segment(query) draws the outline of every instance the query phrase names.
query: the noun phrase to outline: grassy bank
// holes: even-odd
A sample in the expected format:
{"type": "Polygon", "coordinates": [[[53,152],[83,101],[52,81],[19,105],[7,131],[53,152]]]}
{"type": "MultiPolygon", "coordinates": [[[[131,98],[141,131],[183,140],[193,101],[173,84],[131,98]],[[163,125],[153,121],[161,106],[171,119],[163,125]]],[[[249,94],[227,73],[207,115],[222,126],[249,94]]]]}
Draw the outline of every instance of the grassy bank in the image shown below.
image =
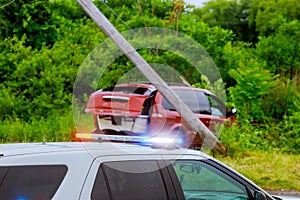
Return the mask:
{"type": "Polygon", "coordinates": [[[224,157],[220,156],[215,157],[236,170],[254,182],[261,187],[267,190],[277,190],[292,191],[296,191],[300,192],[300,155],[293,155],[279,152],[275,151],[274,152],[251,151],[244,152],[238,156],[228,156],[224,157]]]}
{"type": "Polygon", "coordinates": [[[228,148],[228,152],[227,156],[217,156],[218,159],[230,166],[266,190],[276,190],[295,191],[300,192],[300,169],[299,134],[296,128],[299,125],[293,124],[292,128],[284,123],[267,123],[262,126],[254,126],[246,122],[242,123],[237,123],[230,127],[223,129],[220,139],[224,145],[228,148]]]}

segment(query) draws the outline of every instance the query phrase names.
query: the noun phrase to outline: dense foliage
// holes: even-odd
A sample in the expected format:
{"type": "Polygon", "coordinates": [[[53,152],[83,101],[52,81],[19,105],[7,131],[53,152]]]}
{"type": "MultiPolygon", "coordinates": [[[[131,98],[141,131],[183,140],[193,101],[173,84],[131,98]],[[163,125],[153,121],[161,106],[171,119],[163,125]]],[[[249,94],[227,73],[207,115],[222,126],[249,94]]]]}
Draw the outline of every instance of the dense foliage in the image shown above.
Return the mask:
{"type": "MultiPolygon", "coordinates": [[[[300,153],[300,91],[299,87],[300,59],[300,14],[299,3],[295,0],[211,0],[203,8],[183,7],[181,1],[163,0],[131,0],[125,1],[101,0],[95,2],[97,6],[121,32],[135,28],[148,27],[159,27],[171,29],[187,35],[202,45],[215,62],[226,84],[227,104],[238,108],[238,121],[234,126],[224,130],[221,139],[230,150],[252,148],[265,150],[280,149],[286,152],[300,153]]],[[[97,26],[83,11],[74,0],[40,0],[16,1],[0,0],[0,141],[5,142],[49,140],[70,140],[72,132],[75,128],[72,119],[71,109],[73,85],[79,67],[89,53],[107,38],[97,26]]],[[[148,62],[167,64],[173,67],[192,84],[203,86],[203,80],[186,61],[176,55],[166,51],[150,51],[143,49],[139,51],[148,62]]],[[[103,79],[98,82],[99,86],[110,86],[116,83],[123,74],[135,66],[125,57],[120,57],[108,68],[103,79]]]]}

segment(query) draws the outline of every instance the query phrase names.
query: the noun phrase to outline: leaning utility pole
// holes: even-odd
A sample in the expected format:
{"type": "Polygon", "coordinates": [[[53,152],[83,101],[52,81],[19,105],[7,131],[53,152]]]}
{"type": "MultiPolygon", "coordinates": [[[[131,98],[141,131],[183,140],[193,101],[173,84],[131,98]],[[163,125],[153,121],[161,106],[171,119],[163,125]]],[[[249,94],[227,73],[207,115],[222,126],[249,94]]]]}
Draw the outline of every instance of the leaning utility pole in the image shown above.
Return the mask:
{"type": "Polygon", "coordinates": [[[96,23],[105,33],[109,37],[114,41],[114,42],[120,49],[136,66],[140,71],[160,92],[174,107],[181,115],[184,121],[196,132],[209,148],[218,150],[221,153],[225,153],[226,149],[218,139],[199,119],[177,96],[173,91],[161,78],[152,68],[137,52],[109,21],[90,0],[76,0],[85,11],[96,23]]]}

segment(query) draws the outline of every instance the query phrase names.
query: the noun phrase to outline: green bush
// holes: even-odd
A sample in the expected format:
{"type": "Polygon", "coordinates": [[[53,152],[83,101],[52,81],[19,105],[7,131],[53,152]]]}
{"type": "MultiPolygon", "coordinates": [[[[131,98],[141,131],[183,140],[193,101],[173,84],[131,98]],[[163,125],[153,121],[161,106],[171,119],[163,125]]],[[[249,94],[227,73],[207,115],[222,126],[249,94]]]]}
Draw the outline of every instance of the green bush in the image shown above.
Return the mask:
{"type": "Polygon", "coordinates": [[[237,83],[236,85],[228,88],[229,94],[231,100],[236,106],[238,110],[240,115],[245,119],[252,121],[260,122],[264,122],[264,118],[268,117],[268,113],[264,113],[262,108],[264,104],[264,97],[269,95],[271,90],[275,87],[275,83],[274,76],[269,71],[265,69],[265,63],[259,60],[255,60],[251,58],[251,54],[245,50],[241,50],[238,52],[231,52],[235,59],[232,63],[234,68],[229,70],[229,74],[237,83]]]}
{"type": "Polygon", "coordinates": [[[72,112],[70,111],[63,114],[56,114],[54,113],[46,118],[33,119],[29,122],[27,121],[23,121],[19,118],[13,116],[4,120],[0,122],[0,143],[30,142],[38,142],[69,141],[73,141],[73,135],[71,134],[75,132],[75,127],[73,119],[72,112]]]}
{"type": "Polygon", "coordinates": [[[296,115],[292,117],[295,120],[293,122],[289,119],[280,123],[270,123],[266,125],[254,125],[245,120],[239,119],[230,127],[223,128],[220,137],[221,142],[226,146],[228,151],[228,155],[233,156],[238,156],[245,155],[249,152],[254,151],[263,151],[270,152],[277,151],[283,153],[287,153],[300,154],[300,143],[299,136],[300,138],[299,125],[299,112],[296,115]]]}

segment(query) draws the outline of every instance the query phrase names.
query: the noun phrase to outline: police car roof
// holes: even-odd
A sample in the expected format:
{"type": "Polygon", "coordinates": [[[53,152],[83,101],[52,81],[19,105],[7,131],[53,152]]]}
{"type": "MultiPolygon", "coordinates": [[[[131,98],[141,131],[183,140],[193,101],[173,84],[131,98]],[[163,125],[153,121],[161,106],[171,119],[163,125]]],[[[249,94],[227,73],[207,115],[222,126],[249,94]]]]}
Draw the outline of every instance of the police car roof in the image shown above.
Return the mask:
{"type": "Polygon", "coordinates": [[[205,158],[210,157],[199,151],[184,148],[176,149],[156,148],[152,148],[148,146],[142,146],[138,144],[119,143],[103,142],[102,143],[96,142],[48,142],[46,143],[18,143],[4,144],[0,144],[0,160],[2,156],[3,157],[23,155],[36,154],[58,153],[62,153],[72,152],[75,154],[79,152],[85,152],[88,154],[92,153],[95,156],[103,156],[126,155],[141,155],[145,154],[160,155],[170,154],[175,155],[190,155],[199,156],[205,158]]]}

